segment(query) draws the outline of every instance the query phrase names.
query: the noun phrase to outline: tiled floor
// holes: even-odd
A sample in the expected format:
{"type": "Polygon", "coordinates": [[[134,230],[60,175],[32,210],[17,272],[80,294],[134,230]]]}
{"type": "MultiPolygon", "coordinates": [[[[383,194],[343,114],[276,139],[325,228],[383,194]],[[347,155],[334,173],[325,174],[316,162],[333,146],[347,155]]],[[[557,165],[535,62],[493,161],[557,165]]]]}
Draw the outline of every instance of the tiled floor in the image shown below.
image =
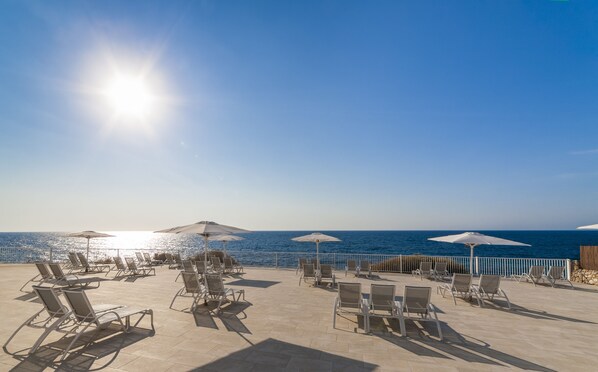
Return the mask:
{"type": "MultiPolygon", "coordinates": [[[[247,268],[245,274],[226,278],[226,284],[238,289],[245,289],[248,302],[229,305],[221,316],[216,316],[202,305],[192,314],[189,310],[190,298],[177,298],[173,309],[169,309],[172,298],[182,284],[173,282],[178,272],[164,268],[157,269],[157,276],[130,280],[114,280],[109,273],[99,289],[87,290],[93,304],[110,303],[146,306],[154,309],[156,332],[153,336],[147,329],[149,322],[145,320],[130,334],[113,333],[110,329],[101,332],[105,337],[70,356],[64,363],[55,363],[64,343],[58,340],[60,335],[53,335],[35,355],[27,355],[27,350],[40,334],[39,330],[23,329],[0,355],[0,370],[42,371],[46,369],[124,371],[185,371],[189,370],[224,371],[424,371],[476,371],[512,369],[526,369],[540,371],[589,371],[598,369],[598,287],[577,285],[577,290],[560,289],[506,281],[503,286],[514,305],[513,312],[492,304],[482,309],[463,300],[444,299],[435,292],[436,283],[405,275],[381,274],[373,279],[345,277],[343,272],[337,272],[338,280],[363,282],[363,291],[368,293],[370,283],[396,283],[398,296],[402,296],[404,284],[432,286],[434,290],[432,300],[438,309],[445,340],[441,343],[432,324],[421,327],[408,322],[408,338],[400,337],[397,320],[372,320],[372,334],[363,334],[363,320],[352,316],[338,317],[336,330],[332,325],[332,309],[335,290],[298,284],[299,278],[293,270],[247,268]]],[[[0,342],[4,342],[19,324],[42,307],[34,296],[17,290],[35,272],[33,265],[0,265],[0,342]]]]}

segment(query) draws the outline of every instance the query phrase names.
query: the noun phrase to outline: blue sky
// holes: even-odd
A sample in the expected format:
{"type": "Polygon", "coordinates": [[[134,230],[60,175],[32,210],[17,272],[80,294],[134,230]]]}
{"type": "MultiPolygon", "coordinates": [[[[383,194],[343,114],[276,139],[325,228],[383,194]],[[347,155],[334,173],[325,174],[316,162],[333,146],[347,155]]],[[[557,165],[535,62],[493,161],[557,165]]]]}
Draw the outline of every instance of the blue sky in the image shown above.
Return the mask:
{"type": "Polygon", "coordinates": [[[598,222],[598,104],[598,4],[590,2],[391,1],[361,2],[335,1],[93,1],[3,1],[0,5],[0,189],[0,231],[153,230],[207,219],[255,230],[294,229],[567,229],[598,222]],[[143,120],[115,116],[101,92],[116,72],[145,77],[153,97],[151,111],[143,120]]]}

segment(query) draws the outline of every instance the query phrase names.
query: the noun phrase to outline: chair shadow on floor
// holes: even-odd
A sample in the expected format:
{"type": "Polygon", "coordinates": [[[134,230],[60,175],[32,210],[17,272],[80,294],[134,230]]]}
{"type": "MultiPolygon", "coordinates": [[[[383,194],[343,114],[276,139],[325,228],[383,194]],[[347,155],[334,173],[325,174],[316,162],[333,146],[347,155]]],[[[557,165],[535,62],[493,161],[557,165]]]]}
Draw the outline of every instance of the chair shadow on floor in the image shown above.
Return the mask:
{"type": "Polygon", "coordinates": [[[153,336],[153,330],[141,328],[132,328],[129,333],[123,333],[112,327],[106,328],[108,329],[88,331],[79,339],[68,356],[64,360],[60,361],[63,352],[72,340],[74,336],[63,337],[58,340],[44,345],[31,355],[27,354],[27,349],[11,354],[15,358],[21,362],[10,370],[12,371],[26,371],[31,372],[42,371],[48,368],[64,371],[85,371],[100,370],[108,366],[115,361],[121,350],[146,338],[153,336]],[[102,360],[101,365],[94,365],[98,360],[102,360]]]}
{"type": "Polygon", "coordinates": [[[253,305],[249,302],[232,302],[222,307],[220,314],[216,314],[217,304],[212,301],[207,304],[197,306],[193,312],[195,323],[197,327],[209,328],[214,329],[219,329],[215,319],[219,319],[222,323],[227,331],[247,334],[251,334],[251,331],[243,324],[242,320],[248,318],[244,310],[253,305]]]}
{"type": "Polygon", "coordinates": [[[258,288],[267,288],[280,283],[280,281],[255,280],[239,278],[237,280],[225,283],[228,285],[235,286],[253,287],[258,288]]]}
{"type": "Polygon", "coordinates": [[[421,322],[406,321],[406,327],[407,337],[401,337],[399,319],[371,318],[370,323],[372,334],[383,339],[416,355],[444,359],[462,360],[466,362],[486,364],[490,366],[509,367],[514,367],[526,370],[545,372],[555,372],[555,371],[527,360],[493,349],[491,345],[482,341],[464,336],[455,331],[445,323],[441,322],[441,326],[444,337],[443,341],[438,340],[436,326],[431,322],[421,322]]]}

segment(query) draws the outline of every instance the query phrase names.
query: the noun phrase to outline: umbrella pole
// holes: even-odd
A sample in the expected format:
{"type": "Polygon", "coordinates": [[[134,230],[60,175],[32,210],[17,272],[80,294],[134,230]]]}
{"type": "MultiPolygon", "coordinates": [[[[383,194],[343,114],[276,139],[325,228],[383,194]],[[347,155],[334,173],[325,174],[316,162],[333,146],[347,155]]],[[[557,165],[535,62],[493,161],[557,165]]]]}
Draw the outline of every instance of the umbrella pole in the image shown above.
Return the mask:
{"type": "Polygon", "coordinates": [[[319,270],[320,269],[319,252],[319,241],[316,241],[316,261],[317,267],[315,267],[319,270]]]}
{"type": "MultiPolygon", "coordinates": [[[[90,243],[90,239],[88,236],[87,241],[87,248],[86,255],[86,259],[89,263],[89,249],[90,243]]],[[[85,272],[88,272],[88,267],[86,267],[85,272]]]]}
{"type": "Polygon", "coordinates": [[[473,265],[474,253],[474,249],[475,245],[471,244],[470,247],[470,274],[473,274],[473,265]]]}
{"type": "Polygon", "coordinates": [[[208,252],[208,237],[206,234],[204,237],[204,264],[206,272],[207,272],[207,268],[208,262],[207,264],[208,252]]]}

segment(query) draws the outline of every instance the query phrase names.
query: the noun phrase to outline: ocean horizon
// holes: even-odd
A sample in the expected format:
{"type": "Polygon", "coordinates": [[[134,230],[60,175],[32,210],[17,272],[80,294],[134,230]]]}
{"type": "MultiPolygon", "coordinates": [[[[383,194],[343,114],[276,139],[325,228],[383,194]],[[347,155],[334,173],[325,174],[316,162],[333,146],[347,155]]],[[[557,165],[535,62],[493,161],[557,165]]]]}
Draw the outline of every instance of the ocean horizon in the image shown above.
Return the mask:
{"type": "MultiPolygon", "coordinates": [[[[320,253],[359,253],[393,255],[408,255],[417,254],[449,256],[469,256],[469,249],[460,244],[441,243],[428,240],[429,238],[463,232],[463,230],[321,230],[320,232],[335,236],[341,240],[340,242],[320,244],[320,253]]],[[[484,257],[559,258],[579,259],[579,246],[584,245],[598,245],[598,231],[566,230],[480,230],[481,233],[529,244],[532,247],[504,246],[478,246],[474,255],[484,257]]],[[[116,237],[92,239],[90,243],[90,251],[92,255],[106,256],[130,254],[135,250],[157,251],[177,251],[187,255],[202,251],[204,242],[201,237],[191,234],[162,234],[149,231],[104,231],[116,237]]],[[[69,250],[81,250],[86,248],[87,239],[67,237],[65,232],[0,232],[0,262],[20,262],[46,258],[51,248],[55,257],[60,257],[69,250]]],[[[313,232],[313,230],[286,230],[282,231],[264,230],[239,235],[245,240],[228,243],[228,251],[233,252],[243,252],[244,256],[251,252],[313,253],[315,244],[295,242],[290,239],[294,237],[313,232]]],[[[223,242],[211,241],[209,245],[210,249],[223,249],[223,242]]]]}

